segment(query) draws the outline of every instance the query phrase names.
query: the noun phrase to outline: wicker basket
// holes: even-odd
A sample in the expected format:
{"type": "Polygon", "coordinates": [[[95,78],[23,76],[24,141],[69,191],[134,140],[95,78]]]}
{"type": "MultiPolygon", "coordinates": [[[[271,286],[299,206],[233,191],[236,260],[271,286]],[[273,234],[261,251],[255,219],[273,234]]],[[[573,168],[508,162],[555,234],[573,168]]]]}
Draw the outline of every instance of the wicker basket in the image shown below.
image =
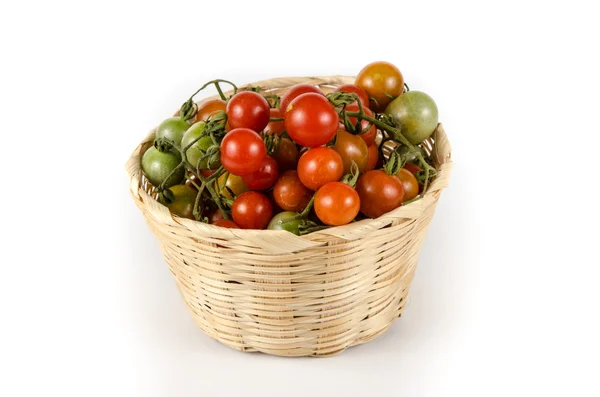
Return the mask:
{"type": "MultiPolygon", "coordinates": [[[[235,349],[246,351],[257,351],[280,356],[327,356],[339,353],[351,346],[367,342],[384,332],[400,316],[405,305],[417,263],[419,251],[442,189],[447,185],[451,168],[450,146],[442,126],[440,124],[425,146],[432,156],[439,172],[423,199],[401,207],[377,219],[369,219],[313,233],[300,237],[284,231],[227,229],[172,216],[167,208],[153,199],[153,188],[141,173],[140,158],[155,138],[153,130],[133,153],[127,164],[132,196],[158,241],[184,300],[196,323],[206,334],[235,349]]],[[[352,77],[328,77],[278,78],[250,84],[280,95],[295,84],[304,83],[317,85],[325,92],[331,92],[336,86],[355,81],[352,77]]]]}

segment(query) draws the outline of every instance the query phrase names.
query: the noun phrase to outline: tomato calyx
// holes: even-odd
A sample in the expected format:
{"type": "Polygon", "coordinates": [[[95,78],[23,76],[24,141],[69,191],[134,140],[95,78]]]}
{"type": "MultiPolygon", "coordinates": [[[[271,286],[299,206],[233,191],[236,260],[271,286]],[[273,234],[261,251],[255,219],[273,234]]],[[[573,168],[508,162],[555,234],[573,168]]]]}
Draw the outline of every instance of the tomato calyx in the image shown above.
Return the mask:
{"type": "Polygon", "coordinates": [[[348,185],[353,188],[355,188],[357,182],[360,175],[360,171],[358,166],[354,160],[351,160],[351,170],[349,174],[344,175],[340,182],[344,183],[348,185]]]}
{"type": "Polygon", "coordinates": [[[394,151],[390,155],[388,159],[383,168],[387,175],[396,175],[400,170],[403,166],[404,164],[401,157],[398,153],[394,151]]]}
{"type": "Polygon", "coordinates": [[[261,91],[261,87],[259,86],[249,86],[251,85],[247,86],[245,90],[253,92],[258,93],[261,91]]]}
{"type": "Polygon", "coordinates": [[[193,101],[193,97],[210,85],[213,84],[217,90],[222,100],[227,101],[227,99],[224,94],[220,86],[220,83],[224,83],[228,84],[232,86],[234,90],[234,96],[238,89],[235,84],[227,80],[221,79],[216,79],[208,82],[198,89],[195,93],[191,95],[189,99],[181,105],[180,110],[180,118],[183,120],[188,121],[196,117],[198,110],[198,105],[193,101]]]}
{"type": "Polygon", "coordinates": [[[175,200],[175,196],[173,192],[168,188],[165,188],[159,192],[159,202],[160,202],[165,205],[169,205],[173,203],[175,200]]]}
{"type": "MultiPolygon", "coordinates": [[[[269,104],[271,109],[278,109],[280,105],[281,99],[282,98],[275,94],[265,94],[267,95],[263,95],[269,104]]],[[[271,119],[271,121],[276,121],[272,119],[271,119]]]]}
{"type": "Polygon", "coordinates": [[[363,128],[361,123],[363,119],[362,115],[366,114],[362,103],[357,94],[353,93],[339,92],[335,92],[327,95],[328,99],[337,110],[339,107],[338,114],[346,131],[354,135],[359,135],[368,132],[374,124],[369,121],[367,126],[363,128]],[[358,115],[356,118],[356,122],[353,124],[348,113],[347,107],[351,105],[358,108],[358,115]]]}
{"type": "Polygon", "coordinates": [[[174,142],[166,138],[162,137],[163,138],[156,138],[154,142],[154,147],[159,151],[164,153],[165,152],[171,151],[171,149],[174,145],[174,142]]]}
{"type": "Polygon", "coordinates": [[[261,133],[261,136],[263,140],[264,141],[268,156],[273,156],[278,150],[281,137],[275,134],[265,133],[261,133]]]}

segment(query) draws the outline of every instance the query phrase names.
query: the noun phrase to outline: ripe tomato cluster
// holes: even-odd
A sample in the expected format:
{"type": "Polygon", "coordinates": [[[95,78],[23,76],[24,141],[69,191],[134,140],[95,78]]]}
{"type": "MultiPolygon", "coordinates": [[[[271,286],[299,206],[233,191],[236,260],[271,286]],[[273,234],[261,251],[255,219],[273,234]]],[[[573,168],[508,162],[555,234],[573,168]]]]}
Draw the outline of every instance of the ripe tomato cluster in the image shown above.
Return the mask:
{"type": "Polygon", "coordinates": [[[304,234],[327,227],[344,225],[362,218],[376,218],[410,201],[419,198],[436,172],[426,150],[419,144],[432,134],[438,123],[437,106],[425,93],[409,90],[399,69],[388,62],[374,62],[361,70],[354,84],[345,84],[327,94],[314,85],[302,84],[292,87],[281,97],[252,86],[240,91],[232,83],[219,79],[208,83],[198,91],[213,83],[221,94],[220,83],[228,83],[234,87],[234,95],[206,101],[200,107],[193,102],[193,96],[183,104],[179,112],[159,125],[156,132],[155,145],[144,153],[141,166],[145,176],[159,193],[159,199],[175,215],[230,228],[286,230],[296,234],[304,234]]]}

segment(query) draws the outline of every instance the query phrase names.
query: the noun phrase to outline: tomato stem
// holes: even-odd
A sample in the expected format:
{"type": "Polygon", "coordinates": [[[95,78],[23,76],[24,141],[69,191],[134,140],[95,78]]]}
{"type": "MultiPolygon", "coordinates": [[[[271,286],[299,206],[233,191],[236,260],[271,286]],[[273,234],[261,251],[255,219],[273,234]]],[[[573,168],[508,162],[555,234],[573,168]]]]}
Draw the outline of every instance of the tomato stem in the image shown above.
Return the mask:
{"type": "Polygon", "coordinates": [[[322,230],[329,228],[331,226],[324,225],[320,225],[314,222],[309,220],[304,220],[299,226],[299,235],[303,235],[322,230]]]}
{"type": "Polygon", "coordinates": [[[265,94],[267,95],[263,95],[268,102],[270,106],[270,108],[274,109],[279,107],[281,99],[278,95],[274,94],[265,94]]]}
{"type": "Polygon", "coordinates": [[[214,83],[220,97],[223,101],[227,101],[227,99],[222,90],[218,81],[214,83]]]}
{"type": "Polygon", "coordinates": [[[356,186],[357,181],[360,175],[360,171],[358,167],[358,166],[354,160],[351,160],[351,162],[350,173],[344,175],[341,181],[343,183],[348,185],[353,188],[357,187],[356,186]]]}
{"type": "Polygon", "coordinates": [[[313,207],[316,195],[316,191],[311,198],[309,202],[303,211],[292,217],[290,217],[281,221],[282,224],[285,223],[293,221],[302,219],[306,219],[310,213],[313,207]]]}
{"type": "Polygon", "coordinates": [[[197,106],[193,100],[194,96],[207,87],[211,84],[214,84],[222,100],[227,101],[227,99],[222,90],[219,83],[226,83],[232,86],[234,91],[234,95],[236,94],[238,89],[236,85],[228,80],[220,79],[216,79],[208,82],[198,89],[195,93],[191,95],[187,101],[183,103],[180,109],[180,118],[184,120],[190,120],[196,116],[198,110],[197,106]]]}

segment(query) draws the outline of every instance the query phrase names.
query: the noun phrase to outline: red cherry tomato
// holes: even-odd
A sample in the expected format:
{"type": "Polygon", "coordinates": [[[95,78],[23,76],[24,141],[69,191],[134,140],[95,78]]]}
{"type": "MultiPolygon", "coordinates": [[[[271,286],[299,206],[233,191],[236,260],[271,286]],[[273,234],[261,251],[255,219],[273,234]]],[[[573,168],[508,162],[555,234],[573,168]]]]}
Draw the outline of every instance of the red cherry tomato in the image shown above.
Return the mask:
{"type": "Polygon", "coordinates": [[[227,104],[226,111],[228,119],[228,123],[232,129],[239,128],[248,128],[256,132],[262,132],[269,122],[270,114],[270,108],[266,99],[261,95],[255,92],[249,91],[242,91],[232,97],[227,104]]]}
{"type": "Polygon", "coordinates": [[[273,156],[277,163],[279,168],[280,172],[291,169],[295,169],[297,165],[298,161],[299,153],[297,146],[290,139],[286,138],[282,138],[279,142],[278,148],[273,156]]]}
{"type": "Polygon", "coordinates": [[[215,170],[200,170],[200,174],[205,178],[207,178],[209,177],[217,171],[215,170]]]}
{"type": "Polygon", "coordinates": [[[405,168],[401,168],[399,172],[395,176],[402,182],[404,191],[404,197],[403,202],[409,201],[417,196],[419,192],[419,185],[417,180],[415,176],[410,171],[405,168]]]}
{"type": "Polygon", "coordinates": [[[372,218],[376,218],[398,207],[402,204],[404,196],[404,191],[402,183],[397,177],[391,176],[380,170],[371,170],[360,176],[357,182],[356,189],[360,198],[360,211],[366,216],[372,218]]]}
{"type": "Polygon", "coordinates": [[[266,156],[259,170],[251,174],[246,175],[242,176],[242,180],[246,186],[253,190],[265,190],[271,187],[276,181],[278,177],[278,166],[276,160],[269,156],[266,156]]]}
{"type": "Polygon", "coordinates": [[[237,128],[226,134],[221,143],[221,162],[226,170],[235,175],[242,176],[250,174],[260,169],[266,154],[266,148],[263,141],[259,135],[251,129],[243,128],[237,128]]]}
{"type": "Polygon", "coordinates": [[[206,214],[206,216],[208,219],[210,224],[214,224],[216,222],[224,219],[223,216],[222,212],[218,208],[216,209],[211,211],[206,214]]]}
{"type": "Polygon", "coordinates": [[[306,93],[295,98],[290,104],[285,112],[284,119],[285,128],[291,138],[298,144],[309,147],[317,147],[325,144],[333,138],[338,128],[339,122],[338,114],[327,98],[322,95],[314,93],[306,93]]]}
{"type": "Polygon", "coordinates": [[[282,97],[280,103],[279,108],[284,115],[289,104],[297,97],[305,93],[316,93],[322,95],[324,95],[320,89],[314,86],[307,84],[300,84],[293,87],[286,92],[282,97]]]}
{"type": "MultiPolygon", "coordinates": [[[[368,146],[372,145],[375,141],[377,136],[377,127],[373,124],[369,127],[370,123],[366,120],[361,120],[361,131],[366,131],[359,135],[365,142],[368,146]]],[[[358,112],[359,110],[358,105],[353,104],[346,106],[346,111],[351,112],[358,112]]],[[[367,108],[363,108],[363,110],[366,115],[373,117],[374,115],[372,111],[367,108]]],[[[353,126],[355,126],[358,120],[357,117],[348,117],[353,126]]]]}
{"type": "MultiPolygon", "coordinates": [[[[369,105],[369,99],[366,93],[363,89],[358,86],[354,84],[344,84],[337,88],[336,91],[337,92],[353,93],[357,95],[363,106],[364,107],[368,107],[369,105]]],[[[356,105],[356,102],[352,103],[356,105]]]]}
{"type": "Polygon", "coordinates": [[[312,196],[312,192],[308,188],[303,185],[298,176],[297,171],[289,170],[281,174],[274,187],[273,194],[274,199],[279,207],[287,211],[302,211],[309,202],[312,196]]]}
{"type": "Polygon", "coordinates": [[[239,228],[239,226],[233,221],[224,219],[220,219],[212,223],[213,225],[226,228],[239,228]]]}
{"type": "MultiPolygon", "coordinates": [[[[270,121],[264,129],[265,132],[269,132],[271,134],[281,135],[285,129],[284,123],[282,119],[282,121],[270,121]]],[[[279,109],[271,108],[270,111],[270,118],[283,118],[283,114],[279,109]]]]}
{"type": "Polygon", "coordinates": [[[308,188],[312,190],[317,190],[322,186],[330,182],[338,181],[342,178],[344,171],[344,166],[341,156],[333,149],[326,147],[320,147],[309,150],[301,156],[298,165],[298,175],[301,182],[308,188]]]}
{"type": "Polygon", "coordinates": [[[364,90],[369,97],[375,100],[370,102],[369,108],[376,112],[383,112],[392,99],[402,94],[404,87],[404,79],[399,69],[391,63],[379,61],[381,62],[374,62],[364,67],[357,76],[355,83],[364,90]]]}
{"type": "Polygon", "coordinates": [[[350,223],[356,216],[360,210],[361,202],[359,195],[356,190],[344,183],[340,182],[330,182],[321,187],[317,192],[315,197],[314,206],[317,216],[324,224],[332,226],[338,226],[350,223]]]}
{"type": "Polygon", "coordinates": [[[268,198],[264,195],[257,192],[251,191],[242,194],[234,201],[231,212],[233,219],[237,225],[244,229],[265,229],[272,217],[272,205],[268,198]]]}
{"type": "Polygon", "coordinates": [[[418,165],[411,163],[406,163],[404,166],[404,168],[411,172],[412,174],[416,176],[417,173],[421,171],[421,167],[418,166],[418,165]]]}
{"type": "Polygon", "coordinates": [[[198,110],[196,116],[196,122],[202,121],[206,121],[210,117],[214,116],[218,111],[226,112],[226,102],[220,99],[213,99],[207,101],[200,105],[199,104],[198,110]]]}
{"type": "Polygon", "coordinates": [[[348,173],[351,172],[351,166],[353,160],[356,163],[360,172],[364,171],[367,165],[368,159],[368,148],[363,139],[356,135],[353,135],[344,130],[339,130],[337,134],[336,142],[333,148],[341,156],[344,166],[344,173],[348,173]]]}
{"type": "Polygon", "coordinates": [[[378,146],[374,144],[373,144],[368,147],[368,158],[367,165],[365,169],[365,172],[375,169],[377,165],[379,158],[379,153],[378,146]]]}

